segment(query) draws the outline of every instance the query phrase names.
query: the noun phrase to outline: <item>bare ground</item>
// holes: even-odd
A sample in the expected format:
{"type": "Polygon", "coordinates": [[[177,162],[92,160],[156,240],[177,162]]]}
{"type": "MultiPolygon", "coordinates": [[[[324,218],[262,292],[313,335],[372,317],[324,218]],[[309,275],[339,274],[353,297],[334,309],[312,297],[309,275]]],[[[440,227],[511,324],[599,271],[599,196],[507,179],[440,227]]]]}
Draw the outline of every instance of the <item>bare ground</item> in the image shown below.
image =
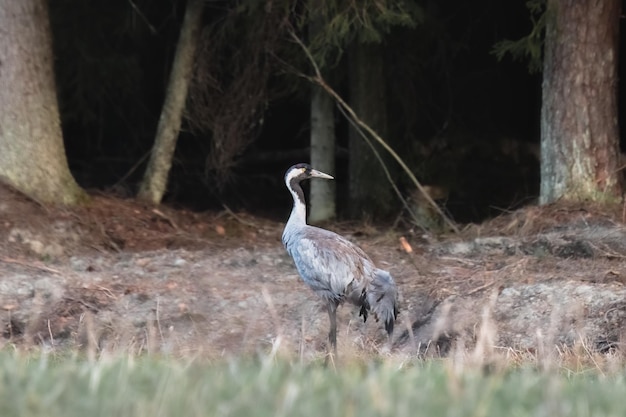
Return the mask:
{"type": "MultiPolygon", "coordinates": [[[[301,358],[316,358],[325,352],[328,321],[324,306],[302,283],[280,242],[283,224],[243,213],[222,212],[196,213],[164,207],[152,207],[133,201],[95,194],[89,206],[75,209],[43,207],[0,185],[0,344],[24,348],[109,350],[215,356],[251,354],[278,349],[301,358]]],[[[374,322],[361,323],[357,310],[346,304],[339,311],[339,346],[340,354],[446,355],[453,346],[472,346],[482,340],[487,349],[532,352],[545,348],[566,349],[579,345],[599,353],[619,351],[626,315],[626,235],[621,208],[609,213],[593,207],[558,206],[532,207],[504,215],[485,224],[468,226],[458,235],[433,237],[407,227],[390,230],[365,224],[333,224],[325,226],[346,235],[370,254],[379,267],[390,270],[401,292],[401,310],[390,352],[382,326],[374,322]]]]}

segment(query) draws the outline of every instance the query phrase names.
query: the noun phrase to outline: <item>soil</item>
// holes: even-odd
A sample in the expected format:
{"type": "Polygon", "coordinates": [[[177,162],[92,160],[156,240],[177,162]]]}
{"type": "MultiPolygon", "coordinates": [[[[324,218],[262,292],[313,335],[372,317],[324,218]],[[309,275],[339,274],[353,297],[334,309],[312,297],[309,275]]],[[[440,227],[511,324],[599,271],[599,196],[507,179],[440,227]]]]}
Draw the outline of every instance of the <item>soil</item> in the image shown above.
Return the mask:
{"type": "MultiPolygon", "coordinates": [[[[168,354],[220,356],[253,354],[278,350],[304,358],[322,357],[327,349],[328,318],[324,306],[300,279],[280,240],[283,222],[230,211],[200,213],[163,206],[154,207],[133,200],[95,194],[88,205],[78,208],[44,207],[0,185],[0,346],[14,345],[19,348],[76,349],[92,352],[122,350],[168,354]]],[[[447,355],[452,346],[472,346],[482,339],[490,349],[510,349],[533,352],[546,346],[565,348],[581,344],[598,352],[615,352],[620,346],[626,314],[626,234],[621,207],[612,212],[596,207],[558,205],[543,207],[530,206],[479,225],[466,225],[460,233],[434,236],[411,227],[410,222],[401,221],[393,228],[368,224],[338,223],[323,225],[358,243],[381,268],[389,270],[400,288],[400,311],[392,344],[388,345],[383,326],[372,319],[363,324],[357,309],[345,304],[339,311],[339,352],[361,355],[447,355]]]]}

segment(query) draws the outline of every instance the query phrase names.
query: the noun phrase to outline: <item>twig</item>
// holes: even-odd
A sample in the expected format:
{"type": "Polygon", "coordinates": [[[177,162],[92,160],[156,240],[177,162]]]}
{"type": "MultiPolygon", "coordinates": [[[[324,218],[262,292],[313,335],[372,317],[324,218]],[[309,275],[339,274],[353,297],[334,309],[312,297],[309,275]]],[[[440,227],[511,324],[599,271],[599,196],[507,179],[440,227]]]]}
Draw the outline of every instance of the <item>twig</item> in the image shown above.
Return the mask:
{"type": "Polygon", "coordinates": [[[299,349],[300,363],[304,363],[304,358],[305,338],[305,316],[303,313],[302,317],[301,328],[301,336],[299,349]]]}
{"type": "Polygon", "coordinates": [[[110,289],[107,288],[99,285],[95,287],[105,293],[107,297],[114,299],[116,299],[117,298],[110,289]]]}
{"type": "Polygon", "coordinates": [[[174,221],[168,216],[159,210],[155,208],[156,209],[152,209],[152,212],[163,219],[167,221],[175,230],[180,231],[180,229],[174,221]]]}
{"type": "Polygon", "coordinates": [[[475,288],[465,294],[466,295],[471,295],[480,291],[488,288],[497,282],[496,281],[496,280],[490,282],[475,288]]]}
{"type": "Polygon", "coordinates": [[[263,298],[268,308],[270,315],[273,320],[275,324],[275,328],[279,336],[284,333],[282,327],[280,323],[280,319],[272,299],[266,287],[267,286],[262,286],[261,290],[263,298]]]}
{"type": "Polygon", "coordinates": [[[601,248],[597,245],[593,243],[589,242],[587,242],[592,248],[597,250],[600,254],[608,259],[622,259],[626,258],[626,256],[621,254],[614,251],[611,251],[601,248]]]}
{"type": "Polygon", "coordinates": [[[48,318],[47,322],[47,326],[49,334],[51,346],[53,347],[54,345],[54,338],[52,333],[51,328],[50,320],[48,318]]]}
{"type": "Polygon", "coordinates": [[[156,311],[155,315],[156,315],[157,328],[159,332],[161,339],[161,343],[163,343],[164,339],[160,321],[160,298],[161,297],[157,296],[156,305],[156,311]]]}
{"type": "Polygon", "coordinates": [[[78,298],[70,297],[64,297],[64,300],[67,300],[75,302],[82,305],[88,309],[90,311],[97,312],[100,310],[96,305],[83,300],[78,298]]]}
{"type": "Polygon", "coordinates": [[[144,155],[140,157],[134,165],[119,179],[116,182],[111,188],[115,189],[116,188],[122,183],[126,181],[134,172],[137,169],[141,166],[150,155],[150,151],[149,151],[144,154],[144,155]]]}
{"type": "MultiPolygon", "coordinates": [[[[361,137],[363,138],[370,148],[379,162],[385,174],[387,179],[405,208],[418,226],[420,223],[413,210],[411,210],[406,200],[402,195],[402,194],[395,183],[389,171],[380,154],[372,142],[360,127],[346,112],[340,105],[339,109],[343,115],[349,122],[361,137]]],[[[422,227],[421,227],[424,232],[427,231],[422,227]]]]}
{"type": "Polygon", "coordinates": [[[47,272],[53,273],[58,275],[62,275],[62,273],[58,270],[41,265],[40,265],[29,263],[15,259],[0,257],[0,262],[2,262],[10,264],[14,264],[31,268],[41,270],[47,272]]]}
{"type": "Polygon", "coordinates": [[[476,266],[476,265],[481,263],[480,261],[476,261],[459,258],[455,257],[446,256],[442,256],[437,259],[444,261],[453,261],[464,264],[470,266],[476,266]]]}
{"type": "Polygon", "coordinates": [[[244,219],[239,216],[232,211],[227,205],[223,204],[222,205],[223,207],[227,213],[229,215],[234,218],[234,219],[240,223],[249,227],[255,228],[259,228],[259,226],[255,225],[255,224],[244,219]]]}
{"type": "Polygon", "coordinates": [[[597,362],[594,356],[583,339],[581,334],[580,336],[579,334],[579,338],[582,346],[585,352],[591,360],[594,365],[595,365],[597,370],[599,371],[602,376],[605,376],[605,374],[602,370],[602,369],[597,362]]]}
{"type": "Polygon", "coordinates": [[[12,309],[9,309],[8,312],[8,321],[7,325],[9,333],[9,340],[12,340],[13,338],[13,326],[12,313],[12,309]]]}
{"type": "Polygon", "coordinates": [[[150,23],[145,15],[136,5],[132,0],[128,0],[133,9],[134,9],[148,27],[149,28],[152,35],[158,34],[157,33],[157,31],[155,27],[150,23]]]}
{"type": "Polygon", "coordinates": [[[313,77],[302,74],[303,77],[317,84],[333,97],[343,111],[349,115],[351,120],[364,130],[383,147],[386,151],[390,153],[406,173],[416,187],[423,195],[425,199],[436,211],[455,233],[460,233],[459,229],[448,217],[430,196],[398,154],[372,129],[358,117],[354,111],[325,81],[321,74],[321,72],[309,50],[294,32],[290,30],[290,35],[303,50],[313,67],[316,75],[313,77]]]}

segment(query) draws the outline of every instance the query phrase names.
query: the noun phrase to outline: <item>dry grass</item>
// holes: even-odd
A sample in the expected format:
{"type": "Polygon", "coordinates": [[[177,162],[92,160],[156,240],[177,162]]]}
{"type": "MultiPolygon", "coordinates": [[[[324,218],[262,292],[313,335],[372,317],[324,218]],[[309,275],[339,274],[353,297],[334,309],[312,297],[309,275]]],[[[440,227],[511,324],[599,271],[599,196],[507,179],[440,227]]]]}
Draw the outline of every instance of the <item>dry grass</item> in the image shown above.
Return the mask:
{"type": "MultiPolygon", "coordinates": [[[[576,349],[558,350],[553,354],[514,351],[491,346],[490,328],[480,329],[479,343],[472,349],[464,350],[459,344],[449,358],[423,359],[393,355],[364,355],[345,351],[339,359],[323,365],[321,360],[303,361],[284,351],[281,338],[277,337],[269,351],[252,358],[210,358],[191,355],[168,356],[146,354],[139,356],[123,351],[113,353],[93,350],[85,356],[65,353],[49,354],[20,351],[0,353],[0,416],[134,416],[279,416],[283,415],[316,416],[322,415],[410,417],[415,415],[502,416],[586,416],[591,415],[622,416],[626,408],[622,400],[626,382],[621,373],[625,361],[616,355],[600,356],[589,352],[582,343],[576,349]]],[[[485,315],[485,327],[490,324],[485,315]]]]}
{"type": "MultiPolygon", "coordinates": [[[[499,373],[516,369],[531,368],[541,372],[554,372],[569,375],[616,375],[626,366],[626,358],[617,347],[601,353],[591,347],[591,343],[582,334],[573,347],[556,344],[554,334],[542,334],[538,331],[536,348],[521,350],[506,346],[498,346],[498,328],[493,318],[497,295],[494,289],[488,303],[483,306],[480,322],[476,325],[472,334],[453,336],[451,349],[443,356],[434,344],[426,346],[415,346],[411,349],[392,349],[376,323],[370,323],[369,331],[357,331],[349,328],[355,324],[349,321],[339,336],[339,358],[329,358],[323,344],[319,349],[304,348],[311,344],[311,338],[305,326],[305,315],[302,316],[302,327],[299,339],[294,342],[286,332],[281,317],[275,306],[275,301],[267,291],[263,291],[262,296],[270,313],[265,319],[272,321],[276,334],[264,344],[267,348],[236,355],[224,350],[216,350],[209,345],[196,339],[184,340],[170,332],[161,322],[158,304],[154,312],[154,320],[147,325],[143,334],[110,326],[101,326],[94,321],[94,315],[88,312],[83,314],[78,328],[69,342],[62,345],[55,345],[49,322],[47,338],[35,336],[35,328],[45,332],[46,326],[38,327],[33,323],[16,343],[2,339],[1,351],[12,351],[20,354],[51,355],[60,357],[79,356],[93,362],[106,358],[118,358],[165,357],[174,360],[228,361],[261,358],[265,361],[305,365],[329,363],[336,369],[372,363],[386,363],[401,368],[434,362],[451,370],[456,374],[486,370],[499,373]]],[[[447,327],[450,317],[443,313],[433,334],[439,334],[447,327]]],[[[407,330],[412,338],[410,325],[407,330]]],[[[245,338],[239,342],[246,343],[245,338]]]]}
{"type": "MultiPolygon", "coordinates": [[[[290,344],[274,300],[268,292],[263,297],[277,333],[264,350],[248,356],[235,356],[173,337],[160,320],[158,308],[143,337],[98,327],[89,313],[84,316],[73,349],[35,344],[5,345],[0,354],[0,415],[5,416],[165,416],[173,415],[200,416],[213,415],[218,416],[343,415],[407,417],[417,415],[500,416],[504,415],[529,416],[586,416],[591,415],[622,416],[626,410],[622,400],[626,382],[622,374],[626,362],[618,351],[602,354],[593,351],[583,337],[571,348],[554,345],[550,334],[538,339],[537,349],[523,351],[497,345],[497,328],[493,318],[495,294],[483,308],[480,321],[471,337],[456,338],[448,357],[386,350],[380,339],[363,334],[358,339],[348,339],[348,332],[340,337],[339,357],[328,360],[322,352],[308,356],[290,344]],[[110,342],[102,343],[104,333],[110,342]]],[[[302,331],[300,345],[306,345],[306,332],[302,331]]]]}

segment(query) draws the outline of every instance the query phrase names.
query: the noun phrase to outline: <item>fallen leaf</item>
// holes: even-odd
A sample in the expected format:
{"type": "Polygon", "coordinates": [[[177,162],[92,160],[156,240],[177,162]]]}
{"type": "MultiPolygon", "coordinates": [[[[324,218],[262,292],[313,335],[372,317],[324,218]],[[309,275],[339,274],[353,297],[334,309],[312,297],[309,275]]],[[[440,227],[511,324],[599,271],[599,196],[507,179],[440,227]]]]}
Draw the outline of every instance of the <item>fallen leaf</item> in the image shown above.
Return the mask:
{"type": "Polygon", "coordinates": [[[411,252],[412,254],[413,250],[411,246],[408,242],[405,237],[400,237],[400,243],[402,247],[402,248],[405,252],[410,254],[411,252]]]}

